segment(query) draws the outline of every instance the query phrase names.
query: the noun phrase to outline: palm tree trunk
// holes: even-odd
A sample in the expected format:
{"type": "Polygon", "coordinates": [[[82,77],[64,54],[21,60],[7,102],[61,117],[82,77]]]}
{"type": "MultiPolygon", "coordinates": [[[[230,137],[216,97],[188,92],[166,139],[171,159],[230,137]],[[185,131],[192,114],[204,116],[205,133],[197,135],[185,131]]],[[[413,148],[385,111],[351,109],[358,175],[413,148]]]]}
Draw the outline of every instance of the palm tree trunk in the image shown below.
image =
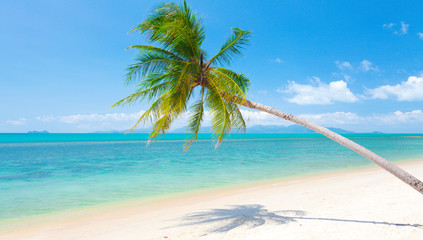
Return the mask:
{"type": "Polygon", "coordinates": [[[415,189],[423,195],[423,184],[421,181],[402,169],[378,155],[356,143],[328,129],[310,121],[288,113],[286,113],[266,105],[247,100],[240,104],[249,108],[263,111],[276,116],[303,126],[323,135],[348,148],[354,151],[375,163],[395,176],[415,189]]]}

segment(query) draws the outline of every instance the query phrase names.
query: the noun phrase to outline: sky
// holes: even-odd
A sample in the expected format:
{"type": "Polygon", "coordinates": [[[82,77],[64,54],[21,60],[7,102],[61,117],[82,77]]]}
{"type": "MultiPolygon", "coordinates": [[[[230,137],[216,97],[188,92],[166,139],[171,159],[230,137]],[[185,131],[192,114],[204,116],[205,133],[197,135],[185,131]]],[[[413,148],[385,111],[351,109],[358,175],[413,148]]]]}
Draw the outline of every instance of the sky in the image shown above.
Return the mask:
{"type": "MultiPolygon", "coordinates": [[[[247,98],[298,115],[328,127],[336,127],[358,132],[423,133],[423,22],[421,18],[422,1],[298,1],[260,1],[246,0],[228,1],[218,0],[210,1],[190,0],[189,4],[204,21],[207,38],[201,47],[211,55],[215,54],[231,32],[231,26],[253,31],[251,43],[245,50],[243,56],[236,58],[230,68],[247,76],[252,81],[247,98]]],[[[33,130],[55,132],[90,132],[129,129],[149,104],[145,103],[110,109],[111,105],[135,91],[135,87],[124,85],[125,68],[132,63],[136,52],[125,48],[135,44],[150,44],[144,37],[136,33],[128,33],[136,24],[142,22],[162,1],[103,1],[61,0],[17,1],[0,1],[0,132],[25,132],[33,130]]],[[[261,125],[276,125],[287,126],[292,123],[244,107],[242,111],[248,126],[261,125]]],[[[182,116],[172,127],[177,128],[186,126],[186,117],[182,116]]],[[[207,114],[204,126],[209,124],[207,114]]]]}

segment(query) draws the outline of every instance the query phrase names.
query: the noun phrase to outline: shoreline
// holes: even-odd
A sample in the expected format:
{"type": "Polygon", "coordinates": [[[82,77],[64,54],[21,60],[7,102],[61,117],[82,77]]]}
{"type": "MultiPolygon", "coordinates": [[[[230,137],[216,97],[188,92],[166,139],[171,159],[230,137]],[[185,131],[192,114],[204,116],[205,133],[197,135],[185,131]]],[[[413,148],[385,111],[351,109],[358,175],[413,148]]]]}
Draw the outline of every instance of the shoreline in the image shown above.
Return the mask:
{"type": "MultiPolygon", "coordinates": [[[[185,209],[182,213],[194,212],[201,206],[208,208],[213,205],[214,201],[222,201],[228,205],[235,204],[247,193],[251,193],[256,204],[266,206],[263,202],[269,201],[269,196],[273,194],[272,189],[290,190],[295,195],[304,188],[309,188],[312,183],[326,182],[328,189],[331,185],[336,185],[338,180],[333,183],[327,180],[338,179],[354,185],[354,179],[358,176],[370,178],[374,175],[386,177],[388,182],[392,182],[400,188],[418,200],[421,200],[420,196],[411,188],[376,166],[363,166],[328,172],[265,180],[257,182],[210,188],[144,199],[130,200],[117,203],[111,203],[51,213],[7,221],[2,221],[3,227],[0,228],[0,240],[4,235],[11,239],[55,239],[48,237],[63,231],[70,235],[87,234],[93,231],[82,226],[87,225],[95,225],[94,230],[105,230],[110,222],[119,223],[118,219],[126,223],[128,218],[134,218],[145,221],[145,218],[156,221],[157,226],[162,224],[159,216],[177,216],[177,210],[185,209]],[[74,226],[80,230],[73,232],[65,226],[74,226]],[[355,176],[349,182],[348,176],[355,176]]],[[[418,158],[413,160],[397,161],[395,163],[408,170],[419,178],[423,177],[423,160],[418,158]],[[420,170],[421,175],[416,175],[413,170],[420,170]]],[[[316,188],[325,187],[316,184],[316,188]]],[[[119,229],[114,229],[114,232],[119,232],[119,229]]],[[[247,194],[246,199],[251,196],[247,194]]],[[[423,219],[419,222],[423,224],[423,219]]],[[[283,192],[274,194],[283,194],[283,192]]],[[[154,236],[154,232],[150,234],[154,236]]]]}
{"type": "MultiPolygon", "coordinates": [[[[316,178],[333,175],[357,171],[374,168],[381,168],[369,161],[366,165],[353,166],[341,169],[325,170],[317,172],[307,173],[274,178],[253,181],[249,182],[216,186],[211,186],[200,189],[196,189],[173,193],[169,193],[139,198],[108,202],[104,203],[61,210],[39,214],[19,217],[8,219],[0,219],[0,234],[6,225],[15,225],[16,222],[20,223],[25,222],[39,221],[41,219],[48,219],[56,216],[61,217],[75,214],[75,212],[83,214],[88,211],[94,211],[113,208],[135,204],[148,204],[156,202],[166,201],[206,194],[210,194],[228,192],[247,189],[251,187],[262,187],[271,184],[306,180],[310,178],[316,178]]],[[[397,165],[410,164],[421,161],[423,162],[423,158],[420,157],[394,161],[392,162],[397,165]]]]}

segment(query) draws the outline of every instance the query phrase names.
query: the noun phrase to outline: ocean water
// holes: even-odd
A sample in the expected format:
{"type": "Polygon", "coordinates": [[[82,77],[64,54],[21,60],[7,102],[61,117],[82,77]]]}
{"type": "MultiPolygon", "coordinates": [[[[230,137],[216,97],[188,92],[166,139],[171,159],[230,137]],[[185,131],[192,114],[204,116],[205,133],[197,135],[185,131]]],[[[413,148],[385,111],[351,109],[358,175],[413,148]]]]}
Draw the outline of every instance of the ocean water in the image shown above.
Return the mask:
{"type": "MultiPolygon", "coordinates": [[[[183,150],[185,134],[169,134],[146,147],[147,134],[0,134],[0,221],[87,206],[162,195],[241,183],[338,170],[373,164],[352,151],[318,134],[235,134],[223,142],[219,148],[215,148],[209,134],[201,134],[198,142],[194,143],[188,152],[183,150]]],[[[346,136],[389,160],[396,161],[423,158],[423,135],[415,134],[350,134],[346,136]]]]}

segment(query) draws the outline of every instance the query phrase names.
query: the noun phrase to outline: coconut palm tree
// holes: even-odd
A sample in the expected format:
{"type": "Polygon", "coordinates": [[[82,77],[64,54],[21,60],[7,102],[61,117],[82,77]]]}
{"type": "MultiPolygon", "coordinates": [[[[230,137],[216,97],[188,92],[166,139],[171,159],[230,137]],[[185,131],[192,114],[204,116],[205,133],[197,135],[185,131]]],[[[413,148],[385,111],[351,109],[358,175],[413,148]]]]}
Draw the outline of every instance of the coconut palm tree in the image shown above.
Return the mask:
{"type": "Polygon", "coordinates": [[[189,123],[187,129],[192,135],[186,144],[186,150],[195,141],[207,109],[211,115],[212,130],[219,146],[227,133],[234,129],[245,131],[246,124],[240,110],[240,106],[260,110],[306,127],[319,133],[349,148],[374,162],[423,194],[423,182],[376,154],[352,141],[323,127],[304,119],[259,103],[247,100],[246,95],[250,81],[245,75],[237,73],[226,68],[231,62],[234,56],[240,55],[244,47],[248,44],[251,32],[232,27],[232,35],[226,40],[217,54],[210,58],[201,46],[205,38],[205,31],[201,21],[184,0],[182,5],[167,3],[160,6],[145,20],[136,26],[132,31],[146,35],[147,39],[157,46],[143,45],[135,45],[128,48],[139,50],[134,63],[128,67],[126,84],[137,84],[138,90],[133,94],[117,102],[113,107],[121,105],[140,102],[145,100],[150,102],[151,106],[145,111],[130,131],[137,127],[140,123],[153,122],[152,129],[149,137],[150,141],[156,138],[170,128],[172,122],[184,113],[189,114],[189,123]]]}

